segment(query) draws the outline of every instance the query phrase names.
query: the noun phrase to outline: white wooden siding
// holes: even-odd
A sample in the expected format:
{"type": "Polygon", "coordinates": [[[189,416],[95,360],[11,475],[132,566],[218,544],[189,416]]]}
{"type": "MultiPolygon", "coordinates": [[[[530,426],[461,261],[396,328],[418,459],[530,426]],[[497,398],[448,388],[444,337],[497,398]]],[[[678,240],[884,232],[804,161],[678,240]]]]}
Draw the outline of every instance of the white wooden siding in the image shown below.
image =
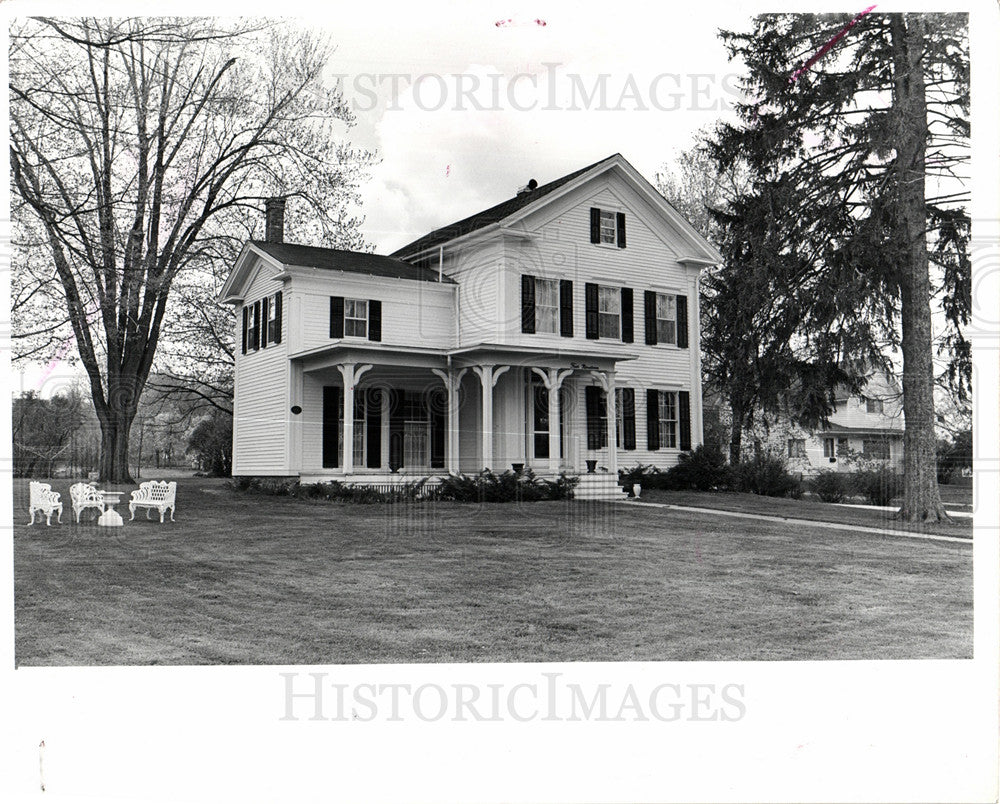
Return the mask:
{"type": "MultiPolygon", "coordinates": [[[[288,316],[284,306],[288,300],[283,297],[282,344],[269,343],[266,348],[255,351],[251,349],[244,355],[239,346],[235,353],[233,475],[286,475],[290,473],[288,462],[289,400],[290,376],[287,344],[288,316]]],[[[245,306],[251,307],[254,303],[283,289],[283,283],[273,278],[277,271],[259,262],[255,274],[245,293],[245,306]]],[[[238,312],[236,322],[236,344],[242,344],[242,312],[238,312]]]]}

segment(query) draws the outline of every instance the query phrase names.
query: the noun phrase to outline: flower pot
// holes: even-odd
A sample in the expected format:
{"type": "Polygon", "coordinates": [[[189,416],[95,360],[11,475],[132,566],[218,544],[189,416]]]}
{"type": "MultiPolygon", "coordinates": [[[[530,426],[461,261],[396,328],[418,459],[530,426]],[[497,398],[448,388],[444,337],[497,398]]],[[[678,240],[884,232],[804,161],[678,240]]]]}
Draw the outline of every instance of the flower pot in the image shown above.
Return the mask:
{"type": "Polygon", "coordinates": [[[519,474],[523,471],[524,467],[524,463],[512,463],[512,468],[515,473],[519,474]]]}
{"type": "Polygon", "coordinates": [[[595,459],[593,460],[586,460],[587,472],[589,474],[595,473],[597,464],[597,460],[595,459]]]}

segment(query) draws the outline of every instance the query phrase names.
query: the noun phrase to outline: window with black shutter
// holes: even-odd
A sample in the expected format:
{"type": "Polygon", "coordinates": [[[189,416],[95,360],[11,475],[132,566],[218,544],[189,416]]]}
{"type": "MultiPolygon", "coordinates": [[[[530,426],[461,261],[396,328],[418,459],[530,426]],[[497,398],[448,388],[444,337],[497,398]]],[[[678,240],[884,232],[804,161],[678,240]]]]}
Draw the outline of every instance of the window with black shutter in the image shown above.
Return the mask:
{"type": "Polygon", "coordinates": [[[344,297],[335,296],[330,298],[330,338],[344,338],[344,297]]]}
{"type": "Polygon", "coordinates": [[[242,354],[247,354],[248,334],[248,328],[249,308],[243,305],[242,312],[242,354]]]}
{"type": "Polygon", "coordinates": [[[598,208],[590,208],[590,242],[596,244],[601,242],[601,210],[598,208]]]}
{"type": "Polygon", "coordinates": [[[680,391],[678,394],[678,421],[680,433],[679,440],[679,448],[683,451],[690,451],[692,447],[691,440],[691,427],[690,394],[688,391],[680,391]]]}
{"type": "Polygon", "coordinates": [[[253,324],[254,336],[252,346],[253,350],[258,350],[260,347],[261,335],[261,305],[260,301],[254,302],[253,313],[254,326],[253,324]]]}
{"type": "Polygon", "coordinates": [[[633,299],[633,289],[624,286],[621,290],[621,338],[624,343],[632,343],[634,340],[634,322],[633,299]]]}
{"type": "Polygon", "coordinates": [[[590,208],[590,243],[614,246],[624,249],[626,245],[626,213],[598,208],[590,208]]]}
{"type": "Polygon", "coordinates": [[[535,333],[535,277],[528,275],[522,275],[521,280],[521,329],[522,333],[531,334],[535,333]]]}
{"type": "Polygon", "coordinates": [[[574,333],[573,320],[573,282],[570,280],[560,280],[559,286],[560,302],[560,335],[564,337],[572,337],[574,333]]]}
{"type": "Polygon", "coordinates": [[[275,312],[274,314],[275,324],[273,337],[272,339],[275,344],[280,344],[282,341],[283,303],[283,292],[280,291],[275,294],[274,301],[275,312]]]}
{"type": "Polygon", "coordinates": [[[617,247],[624,249],[626,246],[626,234],[625,213],[619,211],[616,215],[616,221],[617,247]]]}
{"type": "Polygon", "coordinates": [[[271,300],[269,296],[262,299],[262,320],[264,323],[261,333],[261,347],[262,349],[267,347],[269,340],[270,313],[271,309],[271,300]]]}
{"type": "Polygon", "coordinates": [[[647,389],[646,393],[647,401],[647,448],[650,450],[658,450],[660,447],[659,406],[659,392],[654,389],[647,389]]]}
{"type": "Polygon", "coordinates": [[[368,300],[368,340],[373,341],[380,342],[382,338],[382,305],[380,300],[368,300]]]}
{"type": "Polygon", "coordinates": [[[634,389],[626,387],[621,389],[621,410],[622,432],[621,439],[624,450],[636,450],[635,409],[635,393],[634,389]]]}
{"type": "Polygon", "coordinates": [[[689,344],[688,325],[688,316],[687,297],[679,294],[676,298],[677,334],[677,346],[681,348],[688,348],[689,344]]]}
{"type": "Polygon", "coordinates": [[[587,339],[599,339],[599,333],[598,285],[593,283],[585,283],[585,333],[587,339]]]}
{"type": "Polygon", "coordinates": [[[657,323],[656,318],[657,294],[653,291],[648,290],[644,292],[644,316],[645,344],[654,346],[657,342],[657,323]]]}

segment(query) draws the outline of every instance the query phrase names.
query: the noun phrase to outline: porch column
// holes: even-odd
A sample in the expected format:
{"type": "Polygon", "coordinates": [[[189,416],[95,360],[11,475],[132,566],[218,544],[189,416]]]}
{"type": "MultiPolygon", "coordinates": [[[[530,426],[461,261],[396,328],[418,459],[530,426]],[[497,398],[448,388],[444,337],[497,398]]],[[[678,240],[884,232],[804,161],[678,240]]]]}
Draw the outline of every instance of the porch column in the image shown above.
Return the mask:
{"type": "Polygon", "coordinates": [[[510,365],[500,366],[489,365],[473,366],[473,370],[481,380],[482,392],[482,453],[483,465],[485,469],[490,469],[493,462],[493,390],[499,377],[509,369],[510,365]]]}
{"type": "Polygon", "coordinates": [[[372,363],[359,366],[355,363],[337,364],[343,379],[344,390],[343,399],[343,443],[342,466],[344,474],[353,473],[354,400],[354,394],[355,386],[362,375],[372,368],[372,363]]]}
{"type": "Polygon", "coordinates": [[[572,369],[559,370],[554,368],[544,369],[532,366],[532,371],[539,377],[547,390],[548,402],[549,437],[549,469],[554,473],[558,473],[560,466],[561,436],[560,405],[559,395],[562,383],[573,371],[572,369]]]}
{"type": "Polygon", "coordinates": [[[446,467],[450,474],[458,474],[459,462],[459,392],[461,381],[468,369],[464,368],[460,370],[451,369],[447,371],[436,369],[430,370],[443,381],[448,395],[447,424],[446,467]]]}
{"type": "Polygon", "coordinates": [[[595,371],[591,373],[599,382],[606,395],[607,432],[608,436],[608,468],[617,481],[618,467],[618,460],[616,443],[617,439],[617,418],[615,384],[615,372],[611,370],[605,372],[595,371]]]}

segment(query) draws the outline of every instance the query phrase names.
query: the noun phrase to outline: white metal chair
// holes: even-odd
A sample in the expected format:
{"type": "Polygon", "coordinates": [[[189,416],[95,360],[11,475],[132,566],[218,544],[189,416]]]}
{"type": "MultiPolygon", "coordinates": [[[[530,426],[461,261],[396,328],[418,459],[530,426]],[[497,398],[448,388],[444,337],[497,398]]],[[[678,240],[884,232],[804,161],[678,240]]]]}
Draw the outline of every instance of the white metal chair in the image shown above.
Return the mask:
{"type": "Polygon", "coordinates": [[[82,482],[74,484],[70,488],[70,492],[72,507],[76,521],[79,525],[81,512],[89,508],[94,508],[101,512],[104,512],[104,500],[103,493],[91,484],[82,482]]]}
{"type": "Polygon", "coordinates": [[[147,509],[147,519],[150,518],[151,509],[159,510],[161,523],[163,523],[165,510],[170,509],[170,521],[174,521],[176,490],[176,482],[156,481],[148,481],[140,484],[139,489],[132,492],[129,505],[130,521],[134,520],[135,508],[142,507],[147,509]]]}
{"type": "Polygon", "coordinates": [[[61,524],[61,515],[63,511],[60,494],[51,490],[51,484],[33,481],[29,482],[29,511],[31,518],[29,525],[33,525],[36,510],[46,516],[46,525],[51,526],[51,516],[53,512],[57,512],[57,522],[61,524]]]}

